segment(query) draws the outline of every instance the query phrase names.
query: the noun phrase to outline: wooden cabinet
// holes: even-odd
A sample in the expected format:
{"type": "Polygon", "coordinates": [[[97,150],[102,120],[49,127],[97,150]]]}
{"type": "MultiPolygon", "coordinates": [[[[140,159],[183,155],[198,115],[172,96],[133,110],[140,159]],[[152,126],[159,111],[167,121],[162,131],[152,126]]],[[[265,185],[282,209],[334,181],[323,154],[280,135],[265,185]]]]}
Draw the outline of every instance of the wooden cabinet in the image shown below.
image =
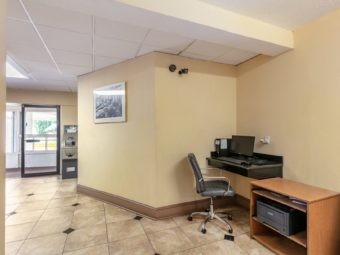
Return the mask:
{"type": "Polygon", "coordinates": [[[250,215],[251,231],[250,236],[277,254],[298,255],[340,255],[340,195],[339,193],[279,178],[272,178],[251,182],[251,188],[250,215]],[[285,205],[300,211],[306,214],[307,222],[307,229],[290,236],[284,235],[280,233],[274,228],[268,225],[263,224],[256,218],[257,212],[256,210],[257,200],[263,197],[285,205]],[[292,198],[304,202],[305,205],[296,204],[292,202],[292,198]]]}

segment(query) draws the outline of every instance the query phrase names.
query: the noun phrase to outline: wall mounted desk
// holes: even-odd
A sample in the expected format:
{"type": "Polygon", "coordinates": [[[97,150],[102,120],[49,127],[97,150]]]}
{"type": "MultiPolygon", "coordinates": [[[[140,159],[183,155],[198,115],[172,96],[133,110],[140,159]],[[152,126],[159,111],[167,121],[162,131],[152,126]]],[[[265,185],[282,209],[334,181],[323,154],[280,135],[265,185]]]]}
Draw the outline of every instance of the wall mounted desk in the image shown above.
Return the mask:
{"type": "Polygon", "coordinates": [[[283,156],[277,156],[265,154],[255,153],[254,154],[257,158],[270,160],[274,163],[270,164],[260,165],[253,164],[249,166],[242,166],[242,165],[226,161],[219,159],[212,151],[211,157],[207,158],[208,165],[217,168],[247,177],[255,179],[264,179],[278,177],[283,177],[283,156]]]}

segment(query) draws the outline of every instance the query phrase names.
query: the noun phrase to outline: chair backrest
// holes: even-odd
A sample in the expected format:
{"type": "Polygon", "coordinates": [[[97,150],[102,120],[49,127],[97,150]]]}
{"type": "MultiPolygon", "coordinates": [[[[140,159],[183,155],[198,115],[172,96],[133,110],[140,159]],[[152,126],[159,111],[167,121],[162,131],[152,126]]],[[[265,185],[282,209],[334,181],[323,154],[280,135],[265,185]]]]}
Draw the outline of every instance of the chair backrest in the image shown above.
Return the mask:
{"type": "Polygon", "coordinates": [[[198,193],[201,193],[205,191],[204,179],[203,178],[200,167],[199,166],[195,156],[193,153],[189,153],[188,155],[188,159],[190,163],[195,176],[196,184],[196,189],[198,193]]]}

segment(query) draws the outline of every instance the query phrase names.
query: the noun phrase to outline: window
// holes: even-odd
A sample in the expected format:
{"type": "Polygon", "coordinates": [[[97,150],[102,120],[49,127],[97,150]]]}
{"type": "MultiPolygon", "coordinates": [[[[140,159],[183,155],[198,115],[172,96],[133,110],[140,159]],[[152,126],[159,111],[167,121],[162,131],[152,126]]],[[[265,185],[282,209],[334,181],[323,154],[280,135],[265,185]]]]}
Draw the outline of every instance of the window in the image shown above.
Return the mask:
{"type": "Polygon", "coordinates": [[[16,119],[16,112],[14,111],[6,111],[6,153],[15,153],[16,151],[16,127],[15,123],[16,119]]]}

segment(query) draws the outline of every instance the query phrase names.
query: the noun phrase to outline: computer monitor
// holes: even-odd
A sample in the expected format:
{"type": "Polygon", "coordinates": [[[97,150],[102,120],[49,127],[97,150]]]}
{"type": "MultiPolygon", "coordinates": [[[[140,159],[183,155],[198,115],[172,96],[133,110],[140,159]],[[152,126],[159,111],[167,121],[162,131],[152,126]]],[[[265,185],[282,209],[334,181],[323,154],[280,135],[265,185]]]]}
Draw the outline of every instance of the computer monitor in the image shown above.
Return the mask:
{"type": "Polygon", "coordinates": [[[234,154],[246,156],[250,156],[249,157],[253,155],[254,145],[255,141],[255,137],[253,136],[241,136],[233,135],[231,145],[230,152],[234,154]]]}

